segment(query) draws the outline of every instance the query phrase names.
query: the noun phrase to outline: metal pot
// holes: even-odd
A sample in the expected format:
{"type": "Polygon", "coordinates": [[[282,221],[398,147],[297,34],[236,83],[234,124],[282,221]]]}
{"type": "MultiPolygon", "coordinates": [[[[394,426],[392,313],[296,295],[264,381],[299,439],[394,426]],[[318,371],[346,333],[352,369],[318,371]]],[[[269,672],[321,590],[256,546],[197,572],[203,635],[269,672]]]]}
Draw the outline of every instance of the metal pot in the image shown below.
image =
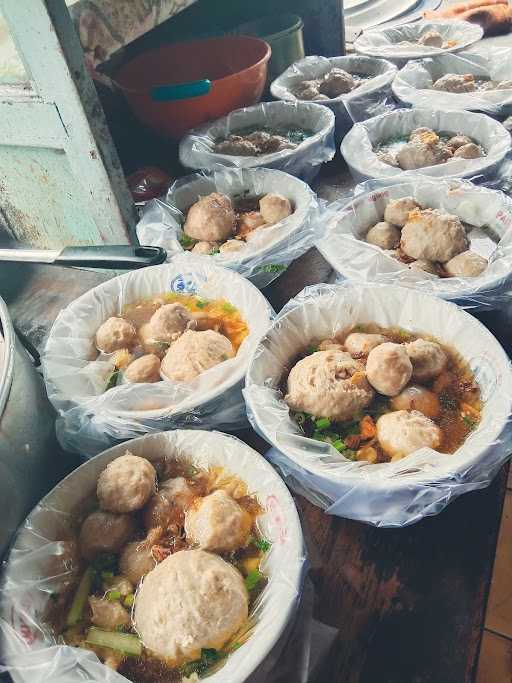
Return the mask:
{"type": "Polygon", "coordinates": [[[0,500],[2,504],[2,514],[0,518],[0,558],[4,555],[13,533],[39,499],[48,492],[69,469],[69,463],[61,456],[54,433],[55,413],[47,398],[43,381],[30,358],[15,333],[5,302],[0,297],[0,500]]]}

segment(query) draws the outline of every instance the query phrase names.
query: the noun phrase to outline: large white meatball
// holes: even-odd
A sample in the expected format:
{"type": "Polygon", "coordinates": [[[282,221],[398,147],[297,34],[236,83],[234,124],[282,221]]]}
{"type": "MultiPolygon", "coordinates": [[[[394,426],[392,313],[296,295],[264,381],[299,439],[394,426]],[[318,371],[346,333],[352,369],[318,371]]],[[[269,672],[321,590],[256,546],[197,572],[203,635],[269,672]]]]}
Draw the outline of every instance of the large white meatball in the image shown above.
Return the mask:
{"type": "Polygon", "coordinates": [[[143,518],[145,528],[148,530],[159,527],[165,529],[172,524],[182,523],[185,509],[190,506],[196,495],[184,477],[175,477],[167,480],[161,483],[156,493],[154,493],[145,508],[143,518]]]}
{"type": "Polygon", "coordinates": [[[388,341],[386,337],[380,334],[363,333],[353,332],[348,335],[345,340],[345,348],[351,355],[359,357],[368,355],[370,351],[379,345],[388,341]]]}
{"type": "Polygon", "coordinates": [[[454,153],[454,157],[466,159],[473,159],[482,157],[484,154],[482,148],[478,145],[472,142],[466,144],[459,147],[454,153]]]}
{"type": "Polygon", "coordinates": [[[162,373],[171,380],[181,382],[190,382],[202,373],[220,363],[234,356],[234,350],[230,341],[223,335],[212,330],[198,331],[188,330],[172,343],[163,360],[161,366],[162,373]]]}
{"type": "Polygon", "coordinates": [[[95,339],[97,348],[105,353],[112,353],[117,350],[128,348],[133,345],[136,340],[137,334],[136,329],[132,323],[119,317],[111,317],[98,328],[95,339]]]}
{"type": "Polygon", "coordinates": [[[249,234],[258,228],[266,224],[266,222],[262,215],[259,211],[250,211],[241,214],[240,219],[237,235],[244,238],[249,234]]]}
{"type": "Polygon", "coordinates": [[[297,86],[294,92],[295,96],[299,99],[304,100],[312,100],[316,99],[319,95],[319,82],[315,80],[310,81],[304,81],[297,86]]]}
{"type": "Polygon", "coordinates": [[[377,437],[380,445],[387,454],[394,460],[403,458],[421,448],[428,447],[435,449],[439,447],[442,435],[439,427],[429,418],[419,411],[412,411],[401,410],[382,415],[377,421],[377,437]]]}
{"type": "Polygon", "coordinates": [[[291,215],[292,209],[290,201],[282,195],[275,193],[268,193],[259,200],[260,213],[265,223],[270,224],[274,224],[286,218],[291,215]]]}
{"type": "Polygon", "coordinates": [[[470,92],[476,90],[476,86],[473,75],[467,74],[463,75],[457,74],[446,74],[435,81],[433,87],[437,90],[441,90],[453,93],[459,93],[470,92]]]}
{"type": "Polygon", "coordinates": [[[230,198],[228,196],[218,193],[213,193],[202,198],[190,207],[183,229],[186,234],[195,239],[202,241],[223,241],[230,237],[234,232],[236,217],[230,198]]]}
{"type": "Polygon", "coordinates": [[[324,78],[320,85],[320,92],[330,98],[334,98],[351,91],[356,85],[355,81],[352,75],[340,68],[334,67],[324,78]]]}
{"type": "Polygon", "coordinates": [[[107,466],[100,474],[97,484],[97,495],[101,508],[110,512],[125,513],[137,510],[144,506],[156,489],[156,472],[152,464],[146,459],[132,454],[127,450],[124,455],[117,458],[111,462],[107,466]]]}
{"type": "Polygon", "coordinates": [[[96,511],[87,516],[82,524],[79,536],[79,546],[81,554],[85,559],[91,561],[98,555],[104,553],[117,553],[126,543],[135,531],[135,524],[133,518],[127,514],[117,514],[101,511],[96,511]]]}
{"type": "Polygon", "coordinates": [[[119,562],[119,569],[121,574],[126,577],[136,586],[142,577],[150,572],[155,567],[156,563],[151,552],[151,548],[140,541],[135,541],[126,545],[121,554],[119,562]]]}
{"type": "Polygon", "coordinates": [[[400,240],[400,232],[397,227],[385,221],[382,221],[373,226],[368,232],[366,236],[366,241],[369,243],[384,249],[394,249],[398,247],[400,240]]]}
{"type": "Polygon", "coordinates": [[[440,48],[443,46],[443,38],[441,34],[437,31],[433,30],[429,30],[424,33],[418,40],[418,44],[422,44],[422,45],[440,48]]]}
{"type": "Polygon", "coordinates": [[[155,311],[150,320],[148,325],[147,334],[154,340],[161,342],[171,342],[187,329],[193,326],[193,318],[190,312],[186,307],[179,303],[170,303],[162,306],[155,311]]]}
{"type": "Polygon", "coordinates": [[[454,151],[463,146],[474,142],[467,136],[461,134],[454,136],[448,140],[447,145],[454,151]]]}
{"type": "Polygon", "coordinates": [[[420,412],[432,419],[437,418],[441,411],[440,401],[435,393],[419,385],[410,385],[403,390],[400,394],[392,399],[391,403],[395,411],[405,410],[408,411],[415,410],[420,412]]]}
{"type": "Polygon", "coordinates": [[[410,258],[437,261],[444,263],[467,248],[467,242],[465,230],[460,220],[457,216],[445,213],[439,210],[427,209],[410,216],[402,231],[401,238],[401,248],[410,258]]]}
{"type": "Polygon", "coordinates": [[[404,170],[412,170],[437,165],[445,162],[452,157],[452,152],[450,148],[439,140],[437,135],[433,134],[432,140],[425,140],[422,138],[416,138],[412,141],[403,145],[398,151],[397,156],[399,166],[404,170]]]}
{"type": "Polygon", "coordinates": [[[409,269],[423,271],[438,276],[439,274],[434,263],[430,261],[423,259],[419,259],[410,263],[408,266],[409,269]]]}
{"type": "Polygon", "coordinates": [[[195,503],[185,512],[185,531],[188,540],[206,550],[225,552],[235,550],[246,545],[251,531],[252,523],[251,515],[245,510],[229,495],[223,490],[217,490],[205,497],[196,499],[195,503]]]}
{"type": "Polygon", "coordinates": [[[412,364],[403,345],[387,342],[379,345],[370,351],[367,362],[366,369],[368,380],[373,387],[380,393],[387,396],[396,396],[405,386],[410,379],[412,374],[412,364]]]}
{"type": "Polygon", "coordinates": [[[475,277],[481,274],[487,267],[488,263],[486,259],[479,255],[469,250],[461,253],[454,257],[444,264],[444,268],[450,276],[457,277],[475,277]]]}
{"type": "Polygon", "coordinates": [[[418,339],[405,345],[406,352],[411,361],[413,370],[412,376],[416,380],[421,382],[435,378],[444,370],[448,362],[448,358],[445,352],[438,343],[424,339],[418,339]]]}
{"type": "MultiPolygon", "coordinates": [[[[227,254],[239,252],[245,248],[245,243],[240,240],[232,239],[234,240],[229,240],[222,244],[219,248],[219,252],[222,254],[227,254]]],[[[250,237],[247,235],[247,239],[250,237]]],[[[252,234],[256,231],[252,231],[254,232],[250,234],[252,234]]]]}
{"type": "Polygon", "coordinates": [[[384,215],[384,220],[387,222],[400,227],[404,226],[408,219],[409,213],[421,208],[419,204],[411,197],[405,197],[389,201],[386,207],[384,215]]]}
{"type": "Polygon", "coordinates": [[[216,555],[200,550],[183,550],[168,557],[146,576],[136,596],[134,615],[135,627],[145,647],[158,657],[164,658],[174,666],[199,658],[202,649],[221,649],[246,621],[248,617],[248,594],[241,574],[235,567],[216,555]]]}
{"type": "Polygon", "coordinates": [[[129,383],[154,383],[161,380],[160,373],[160,358],[154,354],[146,354],[130,363],[124,372],[124,379],[129,383]]]}
{"type": "Polygon", "coordinates": [[[216,251],[219,247],[219,242],[214,242],[200,241],[195,244],[191,250],[192,253],[203,255],[210,255],[216,251]]]}
{"type": "Polygon", "coordinates": [[[317,417],[325,417],[339,421],[348,420],[370,403],[374,395],[373,391],[367,381],[363,365],[344,352],[335,350],[316,352],[299,361],[292,369],[288,377],[285,401],[292,410],[309,413],[317,417]]]}

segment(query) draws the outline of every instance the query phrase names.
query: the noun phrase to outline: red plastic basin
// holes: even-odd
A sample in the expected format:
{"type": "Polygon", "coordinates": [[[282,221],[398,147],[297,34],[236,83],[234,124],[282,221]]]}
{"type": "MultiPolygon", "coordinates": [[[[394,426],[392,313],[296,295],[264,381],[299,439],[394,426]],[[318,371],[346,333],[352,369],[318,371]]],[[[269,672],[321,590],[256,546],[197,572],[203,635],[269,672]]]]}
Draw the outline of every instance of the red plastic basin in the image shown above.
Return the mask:
{"type": "Polygon", "coordinates": [[[238,108],[258,103],[264,89],[271,52],[270,46],[264,41],[255,37],[237,36],[224,36],[217,38],[168,45],[143,53],[121,67],[114,76],[114,80],[121,86],[132,110],[140,121],[163,136],[178,140],[190,129],[207,121],[219,118],[238,108]],[[156,102],[151,99],[151,88],[158,85],[177,84],[200,80],[207,78],[213,83],[208,95],[168,102],[156,102]]]}

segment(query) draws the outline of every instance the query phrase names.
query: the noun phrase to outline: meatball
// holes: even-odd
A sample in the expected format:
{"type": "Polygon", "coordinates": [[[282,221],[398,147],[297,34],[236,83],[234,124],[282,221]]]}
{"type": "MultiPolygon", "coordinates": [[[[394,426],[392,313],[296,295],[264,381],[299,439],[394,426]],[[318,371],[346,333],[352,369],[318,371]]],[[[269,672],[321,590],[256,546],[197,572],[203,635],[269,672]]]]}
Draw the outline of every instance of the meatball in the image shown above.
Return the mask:
{"type": "Polygon", "coordinates": [[[487,267],[488,263],[486,259],[475,253],[468,250],[461,253],[454,257],[444,264],[444,268],[449,275],[455,277],[478,277],[487,267]]]}
{"type": "Polygon", "coordinates": [[[213,193],[202,198],[191,206],[187,215],[183,230],[188,236],[201,241],[222,241],[230,237],[234,231],[236,219],[232,204],[230,198],[223,194],[217,193],[213,193]]]}
{"type": "Polygon", "coordinates": [[[314,100],[319,94],[319,82],[315,80],[309,81],[303,81],[295,90],[294,94],[298,99],[307,100],[314,100]]]}
{"type": "Polygon", "coordinates": [[[441,48],[443,45],[443,39],[442,35],[438,32],[434,30],[429,30],[422,35],[418,40],[418,44],[432,47],[441,48]]]}
{"type": "Polygon", "coordinates": [[[154,383],[161,380],[160,373],[160,358],[153,354],[147,354],[133,361],[124,372],[124,379],[129,383],[154,383]]]}
{"type": "Polygon", "coordinates": [[[379,345],[370,351],[367,362],[366,371],[369,383],[380,393],[387,396],[396,396],[403,389],[410,379],[413,371],[411,362],[405,348],[401,345],[390,342],[379,344],[379,345]]]}
{"type": "Polygon", "coordinates": [[[410,411],[400,410],[382,415],[377,421],[377,437],[380,445],[387,454],[394,460],[403,458],[421,448],[426,447],[434,449],[438,448],[441,442],[441,430],[433,421],[422,413],[416,410],[410,411]]]}
{"type": "Polygon", "coordinates": [[[270,193],[263,196],[259,201],[260,212],[263,219],[267,224],[275,224],[291,215],[292,209],[290,201],[285,197],[276,193],[270,193]]]}
{"type": "Polygon", "coordinates": [[[473,142],[461,146],[454,152],[454,156],[458,158],[468,159],[472,159],[479,158],[483,156],[483,151],[481,147],[473,142]]]}
{"type": "Polygon", "coordinates": [[[117,350],[128,348],[134,344],[137,337],[137,333],[136,329],[132,323],[119,317],[110,317],[98,328],[95,339],[97,348],[104,353],[112,353],[117,350]]]}
{"type": "Polygon", "coordinates": [[[324,78],[320,85],[320,92],[330,98],[334,98],[351,91],[356,86],[355,81],[351,74],[340,68],[333,68],[324,78]]]}
{"type": "Polygon", "coordinates": [[[414,259],[423,259],[429,261],[437,261],[444,263],[448,261],[454,256],[467,249],[467,241],[464,227],[458,217],[438,210],[427,209],[411,215],[402,230],[401,239],[401,247],[406,255],[414,259]]]}
{"type": "Polygon", "coordinates": [[[146,576],[137,594],[134,611],[134,625],[144,645],[154,654],[177,666],[185,661],[199,658],[203,649],[221,649],[248,619],[248,594],[242,576],[238,570],[220,557],[201,550],[183,550],[168,557],[146,576]]]}
{"type": "Polygon", "coordinates": [[[240,237],[246,237],[249,233],[258,228],[265,225],[265,220],[259,211],[249,211],[251,212],[242,213],[240,219],[239,227],[236,234],[240,237]]]}
{"type": "Polygon", "coordinates": [[[404,410],[408,411],[415,410],[420,412],[432,419],[436,418],[440,415],[441,409],[440,403],[436,394],[421,386],[415,385],[410,385],[403,390],[400,394],[392,399],[391,404],[394,410],[399,411],[404,410]]]}
{"type": "Polygon", "coordinates": [[[231,358],[235,355],[231,342],[223,335],[212,330],[198,331],[188,330],[172,343],[161,364],[161,372],[169,379],[180,382],[190,382],[202,373],[220,363],[231,358]]]}
{"type": "Polygon", "coordinates": [[[148,328],[144,329],[143,336],[148,335],[151,339],[161,342],[170,342],[174,340],[188,328],[193,327],[193,317],[187,308],[181,304],[177,303],[169,303],[158,308],[152,316],[148,324],[148,328]]]}
{"type": "Polygon", "coordinates": [[[403,197],[403,198],[392,200],[387,204],[384,214],[384,220],[388,223],[401,227],[403,227],[407,221],[410,212],[421,208],[419,204],[411,197],[403,197]]]}
{"type": "Polygon", "coordinates": [[[403,170],[412,170],[440,164],[445,162],[452,157],[452,151],[444,144],[438,140],[424,141],[419,138],[416,138],[411,142],[404,144],[398,152],[397,157],[399,165],[403,170]]]}
{"type": "Polygon", "coordinates": [[[470,144],[473,142],[468,136],[462,135],[456,135],[448,140],[447,144],[454,152],[461,147],[465,145],[470,144]]]}
{"type": "Polygon", "coordinates": [[[320,351],[335,350],[339,350],[344,351],[343,345],[339,343],[336,339],[326,339],[321,341],[318,345],[317,349],[320,351]]]}
{"type": "Polygon", "coordinates": [[[126,609],[118,602],[91,596],[88,599],[92,614],[91,620],[93,624],[101,628],[114,631],[120,627],[128,626],[131,622],[130,616],[126,609]]]}
{"type": "Polygon", "coordinates": [[[155,567],[156,563],[151,553],[151,549],[142,542],[135,541],[126,545],[121,554],[119,562],[119,568],[122,575],[126,577],[136,586],[142,577],[151,571],[155,567]]]}
{"type": "Polygon", "coordinates": [[[152,464],[146,459],[132,454],[128,450],[124,455],[117,458],[108,464],[106,468],[100,473],[97,484],[97,496],[102,509],[110,512],[123,513],[135,511],[143,507],[150,498],[156,487],[156,472],[152,464]]]}
{"type": "Polygon", "coordinates": [[[178,477],[164,481],[145,507],[143,518],[145,528],[148,530],[159,527],[166,529],[172,524],[182,524],[185,510],[192,502],[196,495],[183,477],[178,477]]]}
{"type": "Polygon", "coordinates": [[[96,511],[87,516],[82,524],[79,537],[79,546],[82,557],[91,562],[98,555],[104,553],[117,553],[125,544],[133,534],[135,530],[135,525],[132,517],[127,514],[115,514],[108,512],[100,511],[96,511]]]}
{"type": "Polygon", "coordinates": [[[386,337],[380,334],[360,333],[354,332],[349,334],[345,340],[345,347],[350,354],[360,356],[366,356],[375,348],[379,345],[388,341],[386,337]]]}
{"type": "Polygon", "coordinates": [[[399,167],[398,159],[395,153],[390,152],[379,151],[377,154],[378,159],[383,163],[396,167],[399,167]]]}
{"type": "Polygon", "coordinates": [[[218,490],[203,498],[198,498],[195,503],[185,513],[185,531],[188,540],[204,549],[219,552],[233,551],[246,545],[252,528],[252,516],[245,510],[230,496],[223,490],[218,490]]]}
{"type": "Polygon", "coordinates": [[[468,74],[464,75],[452,74],[446,74],[435,81],[433,85],[434,89],[454,93],[461,93],[475,91],[476,89],[476,85],[473,76],[468,74]]]}
{"type": "Polygon", "coordinates": [[[255,131],[245,136],[244,135],[244,139],[252,143],[261,151],[268,145],[270,140],[272,136],[268,133],[264,131],[255,131]]]}
{"type": "Polygon", "coordinates": [[[244,242],[239,240],[228,240],[220,246],[219,251],[221,254],[232,253],[240,251],[245,248],[244,242]]]}
{"type": "Polygon", "coordinates": [[[260,151],[257,146],[240,136],[232,135],[225,140],[219,142],[214,145],[214,152],[218,154],[242,156],[257,156],[260,151]]]}
{"type": "Polygon", "coordinates": [[[285,149],[294,149],[297,145],[293,143],[287,138],[283,136],[277,135],[270,135],[268,140],[262,146],[260,151],[264,154],[268,154],[284,150],[285,149]]]}
{"type": "Polygon", "coordinates": [[[216,251],[217,251],[219,247],[219,243],[217,242],[200,241],[195,244],[191,251],[193,253],[203,255],[210,255],[216,251]]]}
{"type": "Polygon", "coordinates": [[[434,378],[441,374],[447,365],[448,359],[447,355],[438,343],[423,339],[418,339],[405,345],[406,352],[411,361],[413,370],[412,375],[413,379],[421,382],[429,380],[434,378]]]}
{"type": "Polygon", "coordinates": [[[383,249],[394,249],[399,246],[400,238],[400,231],[393,225],[385,221],[382,221],[373,226],[368,232],[366,236],[366,240],[367,242],[383,249]]]}
{"type": "Polygon", "coordinates": [[[364,366],[345,352],[335,350],[333,351],[320,351],[312,354],[299,361],[292,369],[288,377],[285,401],[292,410],[306,412],[318,417],[326,417],[338,421],[348,420],[370,403],[374,395],[365,375],[364,366]]]}
{"type": "Polygon", "coordinates": [[[433,130],[427,127],[420,127],[418,128],[413,130],[409,135],[409,141],[420,138],[426,134],[429,135],[435,134],[433,130]]]}
{"type": "Polygon", "coordinates": [[[434,275],[438,275],[437,269],[434,263],[430,261],[423,259],[419,259],[412,262],[408,265],[409,269],[416,270],[420,270],[434,275]]]}

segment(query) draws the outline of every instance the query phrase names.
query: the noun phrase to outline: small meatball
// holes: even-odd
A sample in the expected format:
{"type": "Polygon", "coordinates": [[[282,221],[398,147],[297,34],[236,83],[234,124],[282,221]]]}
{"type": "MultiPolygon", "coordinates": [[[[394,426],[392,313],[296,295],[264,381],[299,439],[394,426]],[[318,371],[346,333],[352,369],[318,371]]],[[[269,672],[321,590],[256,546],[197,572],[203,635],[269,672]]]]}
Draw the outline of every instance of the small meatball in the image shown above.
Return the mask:
{"type": "Polygon", "coordinates": [[[183,550],[169,556],[146,576],[140,587],[135,601],[134,616],[135,628],[146,648],[158,657],[163,658],[174,666],[179,666],[185,661],[197,660],[204,649],[220,650],[248,620],[249,597],[242,575],[235,567],[218,556],[202,550],[183,550]]]}
{"type": "Polygon", "coordinates": [[[461,147],[465,145],[470,144],[473,142],[468,136],[462,135],[456,135],[448,140],[447,144],[452,150],[454,152],[461,147]]]}
{"type": "Polygon", "coordinates": [[[319,82],[315,80],[310,81],[304,81],[296,88],[294,92],[295,96],[299,99],[306,100],[314,100],[319,94],[319,82]]]}
{"type": "Polygon", "coordinates": [[[385,221],[382,221],[373,226],[368,232],[366,236],[366,240],[367,242],[383,249],[394,249],[399,246],[400,238],[400,231],[393,225],[385,221]]]}
{"type": "Polygon", "coordinates": [[[219,251],[222,254],[227,254],[242,251],[245,247],[244,242],[239,240],[228,240],[220,246],[219,251]]]}
{"type": "Polygon", "coordinates": [[[433,130],[429,128],[425,127],[420,127],[416,129],[415,129],[410,133],[409,137],[409,141],[414,141],[412,140],[420,138],[426,134],[430,136],[430,135],[435,134],[433,130]]]}
{"type": "Polygon", "coordinates": [[[153,354],[147,354],[133,361],[124,372],[124,379],[129,383],[153,383],[161,381],[160,372],[160,358],[153,354]]]}
{"type": "Polygon", "coordinates": [[[254,145],[261,150],[268,144],[271,138],[270,134],[264,131],[255,131],[245,136],[244,135],[244,139],[250,142],[254,145]]]}
{"type": "Polygon", "coordinates": [[[232,135],[225,140],[219,142],[214,145],[214,152],[218,154],[242,156],[257,156],[260,152],[259,148],[249,141],[240,136],[232,135]]]}
{"type": "Polygon", "coordinates": [[[190,505],[196,496],[184,477],[178,477],[164,481],[145,507],[143,518],[144,525],[147,531],[156,528],[166,529],[172,524],[182,524],[185,510],[190,505]]]}
{"type": "Polygon", "coordinates": [[[448,357],[440,345],[435,342],[423,339],[418,339],[405,345],[405,350],[412,364],[412,375],[413,379],[422,382],[435,378],[443,372],[448,362],[448,357]]]}
{"type": "Polygon", "coordinates": [[[444,264],[444,268],[449,275],[453,277],[478,277],[487,267],[488,263],[486,259],[475,253],[468,250],[461,253],[454,257],[444,264]]]}
{"type": "Polygon", "coordinates": [[[320,93],[316,97],[315,96],[313,101],[328,101],[330,98],[325,95],[320,93]]]}
{"type": "Polygon", "coordinates": [[[236,218],[230,198],[223,194],[217,193],[213,193],[202,198],[190,207],[183,229],[188,236],[201,241],[222,241],[228,238],[233,234],[236,222],[236,218]]]}
{"type": "Polygon", "coordinates": [[[444,263],[448,261],[454,256],[467,249],[467,240],[464,228],[458,217],[438,210],[427,209],[410,215],[408,220],[402,230],[401,239],[401,248],[406,255],[416,260],[421,259],[444,263]]]}
{"type": "Polygon", "coordinates": [[[512,89],[512,80],[505,80],[501,81],[497,84],[496,89],[512,89]]]}
{"type": "Polygon", "coordinates": [[[198,498],[195,503],[188,509],[185,515],[185,531],[188,540],[205,550],[220,552],[234,551],[246,545],[252,528],[252,516],[245,510],[230,496],[223,490],[218,490],[203,498],[198,498]]]}
{"type": "Polygon", "coordinates": [[[437,449],[441,443],[441,430],[432,420],[419,411],[412,411],[400,410],[382,415],[377,421],[377,437],[380,445],[387,454],[394,460],[401,459],[421,448],[426,447],[437,449]]]}
{"type": "Polygon", "coordinates": [[[273,153],[287,149],[294,149],[297,145],[293,143],[287,138],[283,136],[277,135],[270,135],[268,140],[261,148],[261,152],[264,154],[269,154],[273,153]]]}
{"type": "Polygon", "coordinates": [[[415,270],[419,270],[435,275],[439,275],[435,264],[431,261],[423,259],[419,259],[414,261],[408,265],[409,269],[415,270]]]}
{"type": "Polygon", "coordinates": [[[290,201],[282,195],[275,193],[269,193],[262,197],[259,201],[260,212],[264,222],[271,225],[275,224],[291,215],[293,210],[290,201]]]}
{"type": "Polygon", "coordinates": [[[394,167],[399,167],[398,159],[397,158],[396,153],[379,151],[377,154],[377,156],[381,162],[390,165],[394,167]]]}
{"type": "Polygon", "coordinates": [[[429,30],[422,35],[418,40],[418,44],[432,47],[441,48],[443,45],[443,39],[442,35],[438,32],[434,30],[429,30]]]}
{"type": "Polygon", "coordinates": [[[127,514],[115,514],[108,512],[100,511],[96,511],[87,516],[82,524],[79,537],[79,546],[82,557],[90,562],[98,555],[104,553],[117,553],[125,544],[133,534],[135,530],[135,525],[131,516],[127,514]]]}
{"type": "Polygon", "coordinates": [[[481,158],[484,154],[482,148],[478,145],[471,142],[460,147],[454,152],[454,156],[458,158],[469,159],[481,158]]]}
{"type": "Polygon", "coordinates": [[[113,631],[120,627],[128,626],[131,622],[130,616],[126,609],[117,601],[110,601],[105,599],[92,596],[87,599],[92,612],[91,622],[96,626],[105,629],[113,631]]]}
{"type": "Polygon", "coordinates": [[[381,344],[390,341],[384,336],[379,334],[361,333],[354,332],[349,334],[345,340],[345,347],[350,354],[358,357],[363,356],[367,356],[370,352],[372,350],[381,344]]]}
{"type": "Polygon", "coordinates": [[[473,75],[468,74],[464,75],[452,74],[446,74],[435,81],[433,87],[434,89],[454,93],[458,93],[471,92],[477,90],[473,75]]]}
{"type": "Polygon", "coordinates": [[[265,225],[265,220],[259,211],[250,211],[250,212],[241,213],[239,226],[237,232],[237,236],[244,238],[251,232],[256,229],[264,225],[265,225]]]}
{"type": "Polygon", "coordinates": [[[439,141],[423,141],[419,138],[415,138],[413,142],[407,143],[401,147],[397,154],[399,166],[404,170],[412,170],[442,164],[452,157],[452,151],[443,143],[439,141]]]}
{"type": "Polygon", "coordinates": [[[117,575],[118,576],[108,577],[104,578],[102,583],[104,591],[116,591],[120,593],[121,597],[125,597],[133,592],[134,586],[132,582],[125,576],[117,575]]]}
{"type": "Polygon", "coordinates": [[[151,549],[142,542],[135,541],[126,545],[120,557],[119,566],[120,572],[131,581],[133,585],[137,585],[141,578],[152,570],[157,565],[151,553],[151,549]]]}
{"type": "Polygon", "coordinates": [[[136,341],[137,333],[136,329],[133,324],[119,317],[111,317],[100,326],[96,333],[96,347],[101,351],[105,353],[112,353],[118,350],[130,348],[136,341]]]}
{"type": "Polygon", "coordinates": [[[394,410],[401,411],[401,410],[410,411],[415,410],[420,412],[432,419],[436,418],[440,415],[441,409],[440,403],[436,394],[421,386],[415,385],[410,385],[403,390],[400,394],[392,399],[391,404],[394,410]]]}
{"type": "Polygon", "coordinates": [[[180,382],[191,382],[203,372],[234,356],[235,352],[228,338],[221,334],[212,330],[196,331],[188,330],[172,343],[161,364],[161,372],[169,379],[180,382]]]}
{"type": "Polygon", "coordinates": [[[193,253],[203,255],[210,255],[215,252],[219,249],[219,243],[217,242],[200,241],[195,244],[191,251],[193,253]]]}
{"type": "Polygon", "coordinates": [[[147,332],[153,340],[161,342],[170,342],[174,340],[187,329],[193,326],[193,317],[188,309],[180,303],[170,303],[162,306],[153,314],[149,322],[147,332]]]}
{"type": "Polygon", "coordinates": [[[374,394],[366,378],[364,366],[345,352],[335,350],[316,352],[299,361],[292,369],[288,376],[285,400],[291,410],[310,413],[316,417],[326,417],[333,420],[342,421],[351,419],[358,412],[370,404],[374,394]]]}
{"type": "Polygon", "coordinates": [[[123,513],[131,512],[142,508],[147,502],[156,489],[156,472],[152,464],[146,459],[132,454],[128,450],[124,455],[117,458],[108,464],[106,468],[100,473],[97,484],[97,496],[102,509],[110,512],[123,513]]]}
{"type": "Polygon", "coordinates": [[[339,343],[336,339],[326,339],[321,341],[318,345],[317,349],[320,351],[337,350],[344,351],[343,345],[339,343]]]}
{"type": "Polygon", "coordinates": [[[395,396],[400,393],[410,379],[412,374],[413,368],[408,355],[405,349],[402,345],[389,342],[384,342],[373,349],[369,352],[366,368],[367,377],[370,384],[380,393],[387,396],[395,396]]]}
{"type": "Polygon", "coordinates": [[[333,68],[324,78],[320,85],[320,92],[325,95],[331,98],[334,98],[351,91],[356,86],[354,79],[351,74],[340,68],[333,68]]]}
{"type": "Polygon", "coordinates": [[[384,220],[388,223],[401,227],[403,227],[407,221],[410,212],[421,208],[419,204],[411,197],[403,197],[403,198],[392,200],[387,204],[384,215],[384,220]]]}

